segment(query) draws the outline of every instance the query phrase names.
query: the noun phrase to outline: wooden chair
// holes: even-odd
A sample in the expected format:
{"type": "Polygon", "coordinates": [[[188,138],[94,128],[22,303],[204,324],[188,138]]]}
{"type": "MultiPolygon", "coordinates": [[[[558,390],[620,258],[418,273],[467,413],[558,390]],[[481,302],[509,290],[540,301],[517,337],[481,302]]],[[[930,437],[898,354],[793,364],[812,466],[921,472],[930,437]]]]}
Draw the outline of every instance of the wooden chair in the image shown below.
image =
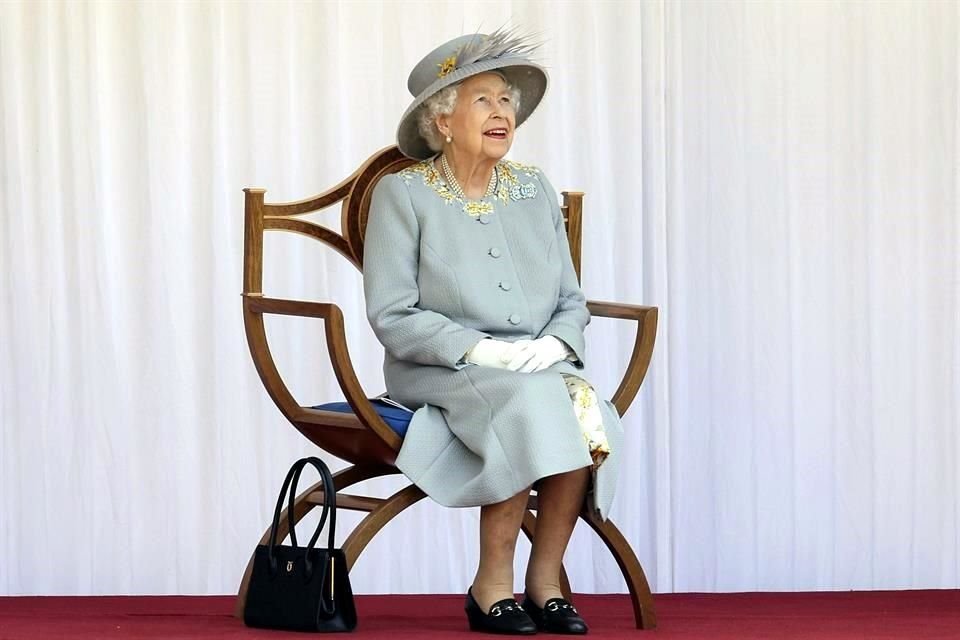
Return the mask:
{"type": "MultiPolygon", "coordinates": [[[[393,145],[376,153],[351,176],[324,194],[298,202],[265,204],[265,189],[245,188],[245,217],[243,311],[246,334],[253,361],[267,392],[292,425],[318,447],[352,464],[334,475],[338,507],[367,513],[342,544],[350,568],[373,537],[391,520],[426,495],[412,484],[385,498],[346,494],[343,490],[371,478],[399,473],[394,464],[402,440],[377,413],[357,379],[348,351],[342,310],[335,304],[265,297],[262,291],[263,237],[266,230],[284,230],[309,236],[331,247],[358,268],[362,267],[364,234],[373,188],[382,176],[402,170],[413,163],[393,145]],[[289,392],[273,360],[265,333],[264,316],[270,314],[318,318],[325,322],[325,336],[334,374],[353,413],[320,410],[300,405],[289,392]],[[342,201],[342,234],[298,217],[323,209],[342,201]]],[[[626,371],[611,401],[622,416],[638,392],[652,356],[658,319],[656,308],[604,302],[589,301],[589,308],[593,316],[631,320],[637,323],[636,339],[626,371]]],[[[629,589],[638,628],[655,628],[656,620],[651,594],[643,569],[625,538],[611,521],[602,522],[585,509],[580,516],[600,536],[618,563],[629,589]]],[[[572,257],[579,277],[580,261],[582,193],[563,192],[564,211],[572,257]]],[[[294,506],[294,523],[324,501],[320,482],[299,495],[294,506]]],[[[521,529],[530,540],[536,535],[536,495],[532,495],[521,529]]],[[[241,618],[253,563],[252,557],[243,576],[234,613],[241,618]]],[[[280,539],[288,534],[286,510],[280,518],[280,539]]],[[[571,595],[565,571],[561,577],[564,594],[571,595]]],[[[271,531],[268,525],[260,542],[266,544],[271,531]]]]}

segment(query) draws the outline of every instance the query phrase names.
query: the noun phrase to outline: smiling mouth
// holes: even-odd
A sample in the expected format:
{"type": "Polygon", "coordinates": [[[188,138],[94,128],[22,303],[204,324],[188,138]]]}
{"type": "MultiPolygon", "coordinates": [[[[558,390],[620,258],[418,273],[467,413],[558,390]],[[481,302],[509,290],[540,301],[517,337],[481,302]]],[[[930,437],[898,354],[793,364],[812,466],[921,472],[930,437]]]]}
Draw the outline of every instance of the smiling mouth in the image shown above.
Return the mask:
{"type": "Polygon", "coordinates": [[[507,130],[504,128],[499,128],[495,129],[492,129],[483,133],[484,136],[490,137],[495,139],[502,140],[506,139],[507,135],[507,130]]]}

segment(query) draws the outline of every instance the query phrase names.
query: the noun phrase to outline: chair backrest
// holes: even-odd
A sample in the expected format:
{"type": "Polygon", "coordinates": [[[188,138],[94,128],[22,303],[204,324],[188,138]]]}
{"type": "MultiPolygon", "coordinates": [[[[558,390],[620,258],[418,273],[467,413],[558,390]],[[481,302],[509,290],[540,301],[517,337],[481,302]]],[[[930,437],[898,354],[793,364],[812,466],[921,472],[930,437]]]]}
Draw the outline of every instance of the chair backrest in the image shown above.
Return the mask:
{"type": "MultiPolygon", "coordinates": [[[[285,203],[265,203],[265,189],[245,188],[245,227],[243,279],[244,317],[248,343],[255,366],[270,396],[288,419],[311,441],[337,456],[353,462],[373,462],[391,464],[402,441],[363,399],[363,393],[347,354],[342,313],[336,305],[326,302],[309,302],[265,297],[262,290],[263,270],[263,236],[265,232],[277,230],[298,233],[318,240],[336,251],[358,268],[362,268],[365,232],[373,190],[381,177],[401,170],[416,162],[401,154],[396,146],[390,146],[374,154],[352,175],[330,190],[309,199],[285,203]],[[262,314],[276,314],[323,318],[326,324],[326,337],[335,375],[357,417],[316,410],[300,405],[292,396],[277,370],[267,342],[262,314]],[[341,201],[341,233],[300,217],[327,208],[341,201]]],[[[580,273],[582,192],[563,192],[563,210],[572,257],[578,277],[580,273]]]]}

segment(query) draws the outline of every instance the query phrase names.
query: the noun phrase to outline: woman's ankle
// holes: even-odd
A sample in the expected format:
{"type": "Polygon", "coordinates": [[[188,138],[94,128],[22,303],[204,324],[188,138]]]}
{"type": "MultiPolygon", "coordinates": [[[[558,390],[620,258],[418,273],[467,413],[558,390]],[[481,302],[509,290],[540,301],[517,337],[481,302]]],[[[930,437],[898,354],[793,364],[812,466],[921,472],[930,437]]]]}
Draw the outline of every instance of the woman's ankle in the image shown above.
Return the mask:
{"type": "Polygon", "coordinates": [[[470,588],[470,592],[477,603],[484,612],[488,612],[491,606],[495,603],[506,598],[514,598],[512,581],[508,582],[497,581],[489,582],[475,578],[473,583],[470,588]]]}
{"type": "Polygon", "coordinates": [[[526,581],[525,593],[538,607],[542,608],[546,602],[552,598],[563,597],[562,591],[558,582],[552,581],[545,581],[528,578],[526,581]]]}

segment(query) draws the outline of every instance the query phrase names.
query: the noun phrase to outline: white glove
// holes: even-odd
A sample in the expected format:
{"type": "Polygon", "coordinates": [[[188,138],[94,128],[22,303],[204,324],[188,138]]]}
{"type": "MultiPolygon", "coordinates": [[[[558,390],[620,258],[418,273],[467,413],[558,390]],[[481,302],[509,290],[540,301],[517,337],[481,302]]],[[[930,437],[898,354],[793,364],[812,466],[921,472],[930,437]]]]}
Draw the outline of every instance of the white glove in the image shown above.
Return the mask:
{"type": "Polygon", "coordinates": [[[569,347],[561,340],[552,335],[547,335],[532,341],[523,340],[513,343],[510,347],[501,357],[507,360],[506,368],[514,371],[525,372],[535,372],[543,370],[567,358],[571,353],[569,347]]]}
{"type": "Polygon", "coordinates": [[[464,359],[468,362],[477,365],[505,369],[509,360],[503,360],[504,355],[513,345],[508,342],[490,338],[484,338],[471,348],[466,354],[464,359]]]}

